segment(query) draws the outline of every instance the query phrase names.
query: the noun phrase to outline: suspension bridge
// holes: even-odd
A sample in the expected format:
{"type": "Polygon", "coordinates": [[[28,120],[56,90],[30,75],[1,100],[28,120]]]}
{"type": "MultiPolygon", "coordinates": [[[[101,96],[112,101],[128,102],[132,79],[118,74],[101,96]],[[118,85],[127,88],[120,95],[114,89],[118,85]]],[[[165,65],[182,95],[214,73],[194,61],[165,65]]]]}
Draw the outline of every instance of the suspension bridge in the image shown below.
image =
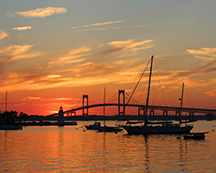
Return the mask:
{"type": "MultiPolygon", "coordinates": [[[[82,111],[82,115],[80,116],[84,117],[84,119],[90,116],[89,111],[89,110],[93,108],[106,107],[117,107],[118,111],[116,115],[121,116],[126,116],[126,108],[136,108],[137,110],[137,116],[141,116],[145,115],[145,111],[146,105],[136,103],[130,104],[126,103],[125,96],[125,90],[118,90],[118,103],[101,103],[89,104],[89,96],[87,95],[83,95],[82,100],[82,106],[67,110],[63,112],[71,116],[76,116],[76,112],[78,111],[82,111]]],[[[207,121],[208,120],[212,120],[213,116],[215,116],[216,114],[216,109],[205,109],[197,108],[181,107],[165,106],[161,106],[149,105],[148,108],[149,115],[153,120],[155,116],[155,111],[164,117],[164,119],[170,115],[175,115],[176,119],[183,113],[189,114],[188,115],[188,119],[194,120],[195,115],[201,115],[206,116],[207,121]]],[[[53,114],[51,115],[55,115],[57,114],[53,114]]]]}

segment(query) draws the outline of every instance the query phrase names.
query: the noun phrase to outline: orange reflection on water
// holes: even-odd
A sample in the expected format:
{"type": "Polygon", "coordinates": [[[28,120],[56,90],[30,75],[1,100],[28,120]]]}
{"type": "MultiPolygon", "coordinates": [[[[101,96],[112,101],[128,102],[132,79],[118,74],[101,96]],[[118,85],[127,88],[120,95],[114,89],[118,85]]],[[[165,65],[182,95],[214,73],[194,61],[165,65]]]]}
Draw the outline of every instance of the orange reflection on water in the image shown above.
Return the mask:
{"type": "MultiPolygon", "coordinates": [[[[0,171],[17,172],[42,171],[67,172],[114,172],[118,171],[131,172],[179,172],[204,171],[212,171],[215,169],[214,160],[216,152],[215,147],[216,138],[214,132],[208,134],[206,140],[202,141],[186,141],[182,139],[177,139],[175,135],[152,135],[148,136],[136,135],[126,135],[125,131],[117,134],[111,133],[98,133],[94,131],[85,131],[82,124],[90,124],[93,122],[78,122],[79,126],[58,127],[54,126],[46,127],[26,127],[21,131],[0,131],[0,161],[0,171]]],[[[202,124],[200,127],[204,128],[202,124]]],[[[111,124],[109,121],[107,124],[111,124]]]]}

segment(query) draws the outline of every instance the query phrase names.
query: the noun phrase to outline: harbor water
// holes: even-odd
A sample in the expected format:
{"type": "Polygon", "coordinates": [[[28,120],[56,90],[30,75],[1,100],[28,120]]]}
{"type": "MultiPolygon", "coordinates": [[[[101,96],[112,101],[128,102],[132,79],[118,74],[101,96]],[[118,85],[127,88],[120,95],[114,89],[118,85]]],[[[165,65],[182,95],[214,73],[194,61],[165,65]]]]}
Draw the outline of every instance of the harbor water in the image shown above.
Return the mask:
{"type": "MultiPolygon", "coordinates": [[[[46,126],[24,127],[23,130],[15,131],[0,131],[0,172],[155,172],[216,172],[216,121],[199,121],[194,123],[194,127],[192,132],[209,132],[206,136],[205,140],[184,140],[182,135],[129,135],[124,131],[117,133],[108,133],[85,130],[84,125],[95,123],[92,121],[77,121],[78,125],[61,127],[55,126],[46,126]]],[[[106,125],[114,125],[116,121],[109,121],[106,125]]]]}

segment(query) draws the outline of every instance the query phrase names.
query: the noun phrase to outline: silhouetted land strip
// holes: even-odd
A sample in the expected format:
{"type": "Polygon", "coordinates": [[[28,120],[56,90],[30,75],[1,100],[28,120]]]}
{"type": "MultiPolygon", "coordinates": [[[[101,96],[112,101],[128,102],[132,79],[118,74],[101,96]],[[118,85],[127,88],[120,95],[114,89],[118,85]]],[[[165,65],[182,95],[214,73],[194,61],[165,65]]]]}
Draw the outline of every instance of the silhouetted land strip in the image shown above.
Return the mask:
{"type": "MultiPolygon", "coordinates": [[[[40,122],[32,121],[27,121],[25,122],[21,122],[22,126],[59,126],[59,123],[50,121],[38,121],[40,122]]],[[[63,124],[60,125],[62,126],[72,126],[77,125],[77,123],[73,121],[74,122],[66,122],[63,124]]]]}
{"type": "MultiPolygon", "coordinates": [[[[104,117],[103,115],[91,115],[85,116],[79,115],[77,116],[66,116],[65,119],[66,122],[71,121],[82,121],[95,120],[99,120],[103,121],[104,119],[109,120],[119,120],[123,121],[132,120],[142,120],[144,119],[142,115],[119,115],[108,115],[104,117]]],[[[26,122],[29,121],[33,122],[34,121],[39,122],[37,121],[41,121],[41,123],[47,121],[57,121],[57,117],[55,116],[29,116],[29,117],[26,122]]],[[[205,115],[199,115],[191,116],[191,117],[187,115],[187,116],[182,115],[181,118],[183,120],[216,120],[216,115],[212,115],[211,119],[210,119],[205,115]]],[[[179,117],[177,117],[174,115],[162,116],[164,115],[157,115],[153,116],[148,116],[148,119],[151,120],[178,120],[179,117]]],[[[26,121],[22,121],[22,123],[24,122],[26,121]]]]}
{"type": "MultiPolygon", "coordinates": [[[[81,120],[85,121],[92,120],[101,120],[101,121],[105,119],[108,120],[119,120],[123,121],[132,120],[142,120],[144,119],[143,116],[129,115],[125,115],[117,116],[119,115],[110,116],[106,116],[94,115],[91,115],[87,116],[75,116],[67,117],[67,120],[75,120],[73,121],[81,120]]],[[[181,116],[181,119],[184,120],[216,120],[216,115],[211,115],[213,116],[209,119],[206,115],[197,115],[193,117],[185,116],[181,116]]],[[[160,115],[162,116],[156,115],[158,116],[148,116],[148,119],[151,120],[178,120],[179,117],[177,117],[174,115],[164,116],[160,115]]]]}

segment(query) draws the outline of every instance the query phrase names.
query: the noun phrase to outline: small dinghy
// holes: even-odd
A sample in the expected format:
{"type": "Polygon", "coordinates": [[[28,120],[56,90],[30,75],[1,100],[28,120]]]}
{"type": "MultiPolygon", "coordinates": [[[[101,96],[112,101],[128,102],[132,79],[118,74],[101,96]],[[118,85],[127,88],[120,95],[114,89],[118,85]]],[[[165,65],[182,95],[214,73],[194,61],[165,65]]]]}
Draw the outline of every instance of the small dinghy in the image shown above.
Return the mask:
{"type": "Polygon", "coordinates": [[[205,139],[205,134],[209,132],[200,132],[198,133],[191,133],[184,135],[183,134],[184,139],[205,139]]]}

